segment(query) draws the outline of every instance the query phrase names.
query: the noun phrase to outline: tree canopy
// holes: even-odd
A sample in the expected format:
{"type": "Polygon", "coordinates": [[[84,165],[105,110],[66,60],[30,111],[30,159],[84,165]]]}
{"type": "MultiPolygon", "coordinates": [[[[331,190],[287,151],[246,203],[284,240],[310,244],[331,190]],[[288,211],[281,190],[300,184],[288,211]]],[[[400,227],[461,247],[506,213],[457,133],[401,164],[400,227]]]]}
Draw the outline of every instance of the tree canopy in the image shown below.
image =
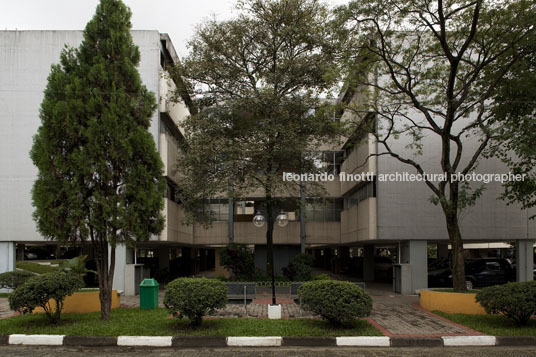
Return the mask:
{"type": "MultiPolygon", "coordinates": [[[[536,175],[534,171],[536,164],[536,113],[536,36],[532,35],[525,40],[517,49],[520,54],[520,60],[512,66],[507,74],[497,85],[498,89],[493,98],[496,104],[494,108],[495,120],[498,125],[494,133],[491,148],[487,154],[499,157],[506,163],[513,173],[526,175],[523,181],[510,181],[505,184],[505,191],[502,197],[510,203],[519,202],[525,210],[536,206],[536,175]]],[[[531,219],[536,218],[533,213],[531,219]]]]}
{"type": "Polygon", "coordinates": [[[258,1],[240,1],[237,6],[241,13],[235,19],[224,21],[209,20],[198,26],[195,36],[189,43],[190,53],[176,70],[185,77],[200,110],[184,122],[186,145],[178,166],[183,175],[182,186],[185,202],[194,202],[196,198],[215,197],[219,195],[240,197],[261,187],[269,198],[279,190],[291,189],[282,179],[282,171],[297,172],[314,170],[313,155],[304,155],[311,151],[317,151],[319,146],[329,140],[337,128],[333,123],[333,112],[328,108],[330,103],[322,100],[334,87],[334,51],[329,31],[326,25],[330,16],[327,8],[316,0],[258,1]],[[233,190],[229,192],[229,181],[232,177],[233,190]]]}
{"type": "Polygon", "coordinates": [[[466,183],[451,179],[458,173],[472,173],[493,135],[496,125],[493,100],[497,86],[523,55],[517,48],[534,33],[534,5],[533,1],[515,0],[498,2],[481,0],[433,0],[373,1],[354,2],[339,8],[337,25],[344,51],[349,85],[362,90],[368,96],[358,105],[350,105],[347,109],[353,111],[357,119],[354,128],[372,133],[381,149],[377,155],[387,155],[409,165],[421,175],[430,169],[432,145],[440,144],[433,171],[445,174],[448,180],[435,182],[425,178],[424,182],[432,192],[432,202],[440,205],[444,214],[453,254],[453,281],[455,290],[465,290],[465,281],[462,238],[459,226],[459,214],[462,209],[473,204],[482,192],[483,186],[471,187],[466,183]],[[367,120],[372,112],[377,120],[367,120]]]}

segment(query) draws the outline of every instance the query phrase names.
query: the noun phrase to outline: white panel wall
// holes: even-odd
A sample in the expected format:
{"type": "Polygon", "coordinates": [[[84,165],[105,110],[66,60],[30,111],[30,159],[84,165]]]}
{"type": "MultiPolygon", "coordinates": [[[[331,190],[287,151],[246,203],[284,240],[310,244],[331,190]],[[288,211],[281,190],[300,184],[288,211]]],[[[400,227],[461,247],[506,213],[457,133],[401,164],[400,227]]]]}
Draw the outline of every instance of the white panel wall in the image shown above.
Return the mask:
{"type": "MultiPolygon", "coordinates": [[[[37,171],[30,159],[29,154],[32,144],[32,139],[40,124],[39,109],[51,64],[58,63],[60,53],[65,44],[72,46],[78,46],[82,39],[82,31],[0,31],[0,122],[2,126],[0,135],[0,241],[42,241],[43,239],[36,231],[35,223],[32,218],[31,190],[37,171]]],[[[139,69],[142,79],[146,86],[158,96],[160,49],[160,34],[156,31],[133,31],[134,42],[140,47],[141,59],[139,69]]],[[[150,130],[157,144],[159,130],[158,111],[155,111],[150,130]]]]}

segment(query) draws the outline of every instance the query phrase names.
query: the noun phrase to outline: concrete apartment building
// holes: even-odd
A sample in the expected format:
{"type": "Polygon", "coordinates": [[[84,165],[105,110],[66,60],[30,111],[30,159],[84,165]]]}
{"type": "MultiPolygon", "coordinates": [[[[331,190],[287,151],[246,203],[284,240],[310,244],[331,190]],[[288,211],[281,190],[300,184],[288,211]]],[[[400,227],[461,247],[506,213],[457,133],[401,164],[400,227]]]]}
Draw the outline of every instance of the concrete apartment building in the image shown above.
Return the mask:
{"type": "MultiPolygon", "coordinates": [[[[371,157],[364,166],[367,157],[381,150],[370,133],[355,145],[345,142],[321,153],[318,163],[336,178],[325,184],[327,197],[307,197],[304,232],[301,225],[298,204],[293,200],[282,200],[282,207],[288,214],[290,223],[284,227],[274,227],[275,266],[278,271],[295,255],[300,252],[300,235],[305,234],[305,247],[315,258],[319,265],[337,272],[358,258],[364,281],[374,281],[376,248],[388,247],[395,251],[398,275],[398,292],[409,293],[427,286],[427,244],[438,244],[438,254],[446,257],[448,253],[448,238],[443,216],[439,208],[428,202],[432,192],[421,182],[399,182],[389,181],[345,182],[339,180],[339,172],[351,175],[368,171],[375,175],[400,172],[413,172],[411,168],[388,156],[371,157]]],[[[136,282],[145,274],[141,267],[150,268],[153,276],[159,271],[171,274],[190,275],[214,268],[216,275],[224,274],[218,258],[220,249],[231,241],[249,244],[254,249],[256,265],[262,269],[265,261],[266,228],[257,228],[251,223],[256,209],[262,205],[262,194],[255,194],[231,205],[227,199],[207,199],[207,206],[215,220],[210,228],[182,224],[184,213],[176,194],[179,183],[175,165],[178,153],[178,143],[184,138],[179,124],[190,112],[188,96],[177,104],[169,100],[180,79],[170,79],[165,69],[178,60],[169,37],[156,31],[132,31],[133,37],[141,52],[140,74],[144,83],[156,96],[160,108],[154,114],[150,130],[164,163],[168,187],[165,200],[166,227],[160,235],[137,245],[135,250],[124,247],[117,249],[116,275],[113,286],[127,294],[136,294],[136,282]]],[[[14,270],[17,253],[22,259],[26,244],[55,244],[45,241],[36,231],[32,215],[31,190],[37,171],[29,157],[33,136],[40,124],[39,109],[51,64],[58,62],[60,53],[65,44],[77,47],[82,39],[82,31],[0,31],[0,119],[3,124],[0,139],[0,272],[14,270]]],[[[536,222],[529,220],[529,213],[496,199],[502,190],[499,183],[490,183],[477,204],[465,212],[462,221],[462,234],[466,243],[516,242],[518,280],[533,279],[533,242],[536,238],[536,222]]],[[[484,172],[506,172],[506,168],[496,160],[484,160],[477,170],[484,172]]],[[[358,91],[345,91],[340,99],[347,102],[361,100],[358,91]]],[[[424,153],[432,164],[437,153],[433,143],[426,143],[431,148],[424,153]]],[[[345,112],[339,120],[350,120],[351,113],[345,112]]],[[[401,140],[397,149],[403,149],[406,144],[401,140]]]]}

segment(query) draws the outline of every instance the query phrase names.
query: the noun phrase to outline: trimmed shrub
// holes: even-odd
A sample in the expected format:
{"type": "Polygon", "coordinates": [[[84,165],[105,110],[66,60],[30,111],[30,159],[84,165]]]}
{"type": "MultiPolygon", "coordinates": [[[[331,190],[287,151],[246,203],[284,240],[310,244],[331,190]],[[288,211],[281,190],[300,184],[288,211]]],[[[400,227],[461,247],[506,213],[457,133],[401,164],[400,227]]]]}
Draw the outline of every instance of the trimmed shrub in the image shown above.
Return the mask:
{"type": "Polygon", "coordinates": [[[311,278],[313,261],[313,257],[309,254],[297,254],[293,259],[288,266],[283,269],[283,273],[286,277],[292,281],[309,281],[311,278]]]}
{"type": "Polygon", "coordinates": [[[220,255],[220,262],[226,269],[232,273],[233,280],[239,280],[247,281],[252,279],[255,271],[255,268],[253,255],[246,244],[230,243],[225,248],[220,255]]]}
{"type": "Polygon", "coordinates": [[[362,289],[353,283],[345,281],[327,280],[320,280],[304,283],[298,290],[298,295],[301,301],[302,307],[319,315],[336,325],[345,325],[349,324],[356,318],[362,318],[370,315],[372,307],[372,300],[368,294],[362,289]]]}
{"type": "Polygon", "coordinates": [[[68,296],[72,295],[76,291],[84,287],[84,282],[80,276],[72,273],[58,272],[54,272],[36,276],[29,279],[9,296],[9,304],[11,309],[25,313],[32,313],[36,307],[41,307],[45,312],[46,316],[51,323],[56,323],[60,318],[64,300],[68,296]]]}
{"type": "Polygon", "coordinates": [[[25,271],[10,271],[12,272],[7,272],[0,274],[0,288],[15,289],[23,285],[27,280],[35,275],[29,272],[25,271]]]}
{"type": "Polygon", "coordinates": [[[202,322],[202,317],[207,314],[212,312],[216,309],[225,307],[227,302],[227,289],[226,284],[216,279],[198,278],[178,278],[169,283],[165,289],[164,304],[167,309],[175,316],[180,318],[187,317],[192,325],[200,325],[202,322]]]}
{"type": "Polygon", "coordinates": [[[502,285],[493,286],[482,289],[476,294],[476,301],[479,302],[488,314],[502,314],[506,317],[513,320],[518,325],[523,325],[527,324],[531,316],[536,313],[536,281],[530,281],[528,282],[513,282],[502,285]]]}

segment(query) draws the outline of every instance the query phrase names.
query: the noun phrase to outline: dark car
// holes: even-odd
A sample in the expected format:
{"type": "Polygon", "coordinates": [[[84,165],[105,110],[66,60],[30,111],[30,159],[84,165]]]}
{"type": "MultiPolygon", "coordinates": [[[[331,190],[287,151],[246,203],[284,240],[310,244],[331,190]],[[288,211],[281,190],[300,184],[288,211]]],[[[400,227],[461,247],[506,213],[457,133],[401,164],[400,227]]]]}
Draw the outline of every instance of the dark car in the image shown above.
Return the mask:
{"type": "MultiPolygon", "coordinates": [[[[506,259],[496,258],[486,258],[466,262],[465,268],[466,284],[468,289],[472,289],[476,287],[482,287],[503,284],[515,280],[515,272],[510,264],[506,259]]],[[[439,267],[429,270],[428,279],[430,287],[452,287],[452,274],[448,266],[439,267]]]]}
{"type": "Polygon", "coordinates": [[[428,287],[447,287],[452,285],[451,279],[450,274],[451,276],[451,271],[449,267],[449,262],[445,259],[443,260],[437,260],[430,263],[428,267],[428,287]]]}
{"type": "Polygon", "coordinates": [[[487,259],[481,259],[468,263],[466,267],[466,280],[467,288],[471,289],[474,287],[480,287],[503,284],[515,280],[515,273],[510,263],[506,259],[494,258],[489,258],[487,259]]]}

